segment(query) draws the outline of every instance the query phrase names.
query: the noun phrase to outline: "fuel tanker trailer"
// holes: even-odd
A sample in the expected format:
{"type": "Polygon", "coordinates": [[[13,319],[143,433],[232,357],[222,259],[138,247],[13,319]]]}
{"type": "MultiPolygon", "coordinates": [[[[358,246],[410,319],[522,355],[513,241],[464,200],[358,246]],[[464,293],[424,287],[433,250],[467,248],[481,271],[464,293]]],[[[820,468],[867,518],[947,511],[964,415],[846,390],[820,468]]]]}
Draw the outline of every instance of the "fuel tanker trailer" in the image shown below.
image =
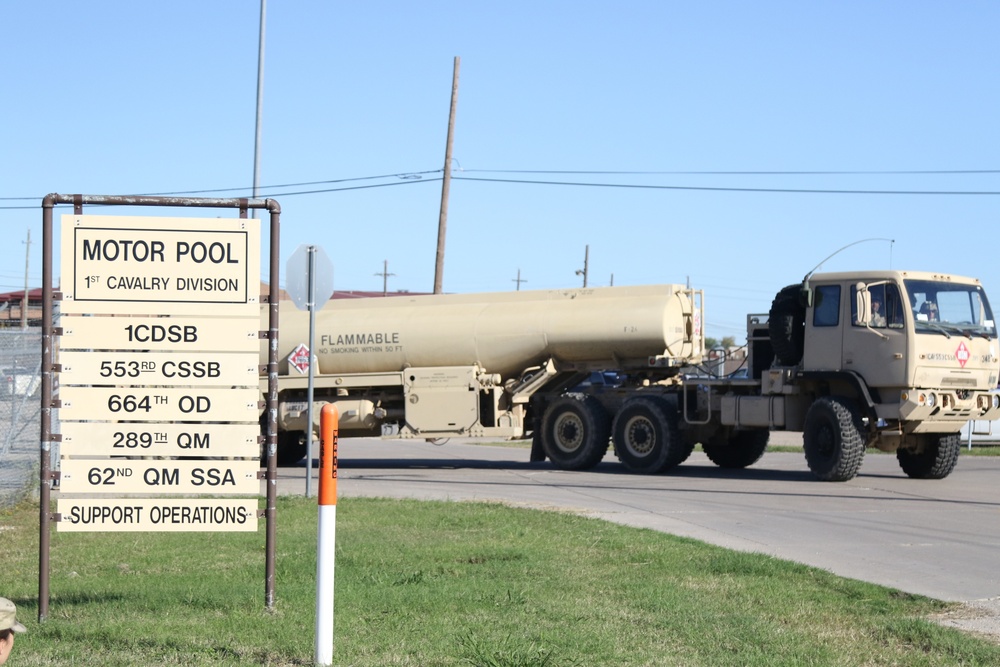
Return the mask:
{"type": "MultiPolygon", "coordinates": [[[[607,452],[616,415],[629,395],[622,382],[646,385],[677,377],[683,367],[700,362],[704,352],[702,292],[679,285],[517,291],[500,293],[396,296],[389,298],[334,299],[316,313],[314,362],[314,420],[325,402],[338,406],[340,437],[415,438],[433,440],[455,437],[533,438],[532,460],[550,459],[558,467],[581,470],[595,465],[607,452]]],[[[286,465],[305,456],[308,372],[308,314],[283,301],[279,307],[278,460],[286,465]]],[[[262,363],[266,362],[266,346],[261,347],[262,363]]]]}

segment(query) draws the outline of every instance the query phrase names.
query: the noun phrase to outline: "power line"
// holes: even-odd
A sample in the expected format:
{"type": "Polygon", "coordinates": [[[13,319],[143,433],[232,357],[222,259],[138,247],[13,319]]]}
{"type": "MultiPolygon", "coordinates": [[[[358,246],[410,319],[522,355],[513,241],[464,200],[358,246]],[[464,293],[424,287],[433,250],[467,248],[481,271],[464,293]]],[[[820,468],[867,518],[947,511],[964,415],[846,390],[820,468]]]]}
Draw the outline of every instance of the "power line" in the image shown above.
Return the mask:
{"type": "Polygon", "coordinates": [[[826,189],[766,188],[747,188],[727,187],[624,184],[560,181],[549,181],[518,179],[498,179],[456,176],[455,180],[518,184],[586,187],[688,191],[732,192],[769,193],[800,194],[885,195],[942,195],[965,196],[993,196],[1000,195],[1000,191],[941,191],[919,190],[872,190],[826,189]]]}
{"type": "MultiPolygon", "coordinates": [[[[441,173],[440,169],[423,171],[403,172],[381,175],[294,183],[263,186],[258,188],[271,190],[279,188],[295,187],[382,179],[389,178],[397,178],[403,180],[420,180],[424,174],[441,173]]],[[[141,193],[141,196],[164,196],[190,194],[216,193],[252,190],[252,187],[237,187],[163,192],[141,193]]],[[[10,201],[41,200],[41,197],[0,197],[0,201],[10,201]]]]}
{"type": "MultiPolygon", "coordinates": [[[[286,197],[375,188],[435,182],[441,180],[441,177],[425,178],[420,174],[435,173],[432,171],[426,172],[416,172],[414,177],[400,175],[396,177],[408,179],[396,182],[346,187],[309,190],[293,192],[270,192],[259,195],[261,198],[276,197],[286,197]]],[[[216,189],[155,193],[146,193],[140,196],[166,196],[189,195],[247,190],[249,188],[231,188],[229,189],[216,189]]],[[[318,184],[367,180],[387,177],[368,177],[353,179],[343,179],[339,181],[319,181],[296,184],[291,184],[268,186],[269,189],[311,185],[318,184]]],[[[32,206],[0,206],[0,210],[20,210],[37,209],[38,205],[32,206]]],[[[0,198],[0,200],[6,200],[21,199],[41,201],[42,197],[37,198],[0,198]]]]}
{"type": "MultiPolygon", "coordinates": [[[[455,175],[456,180],[517,184],[659,190],[797,194],[959,196],[1000,196],[1000,191],[894,190],[829,189],[817,188],[774,188],[637,184],[474,177],[455,175]]],[[[461,173],[597,175],[642,175],[781,176],[864,175],[977,175],[1000,174],[1000,170],[987,169],[977,170],[872,170],[764,171],[692,171],[686,170],[662,171],[558,170],[518,170],[462,169],[461,173]]],[[[262,186],[268,192],[260,197],[289,197],[410,184],[420,182],[438,182],[443,176],[443,169],[429,170],[339,179],[332,179],[262,186]],[[396,182],[348,187],[325,188],[285,192],[274,192],[280,189],[387,179],[400,179],[396,182]],[[430,174],[442,174],[433,178],[424,178],[430,174]]],[[[176,196],[249,191],[250,187],[233,187],[192,190],[141,193],[152,196],[176,196]]],[[[42,197],[0,197],[0,201],[41,201],[42,197]]],[[[37,204],[25,206],[0,206],[0,210],[26,210],[39,208],[37,204]]]]}
{"type": "Polygon", "coordinates": [[[392,183],[387,183],[357,186],[338,188],[333,188],[292,192],[271,193],[261,196],[265,198],[271,196],[275,197],[279,196],[284,197],[326,193],[376,188],[387,187],[425,183],[432,183],[441,180],[440,176],[435,178],[405,181],[392,183]]]}
{"type": "Polygon", "coordinates": [[[765,176],[778,175],[959,175],[982,174],[999,174],[1000,170],[987,169],[977,170],[820,170],[815,171],[803,170],[775,171],[748,170],[744,171],[718,171],[712,170],[702,171],[682,170],[660,171],[556,170],[510,170],[488,169],[461,169],[462,173],[493,173],[538,174],[595,175],[761,175],[765,176]]]}
{"type": "MultiPolygon", "coordinates": [[[[406,181],[415,181],[422,180],[423,175],[434,173],[440,173],[441,169],[415,172],[406,172],[384,175],[337,179],[262,186],[258,189],[271,190],[283,188],[330,184],[384,179],[389,178],[396,178],[406,181]]],[[[212,189],[171,192],[145,193],[152,196],[165,196],[185,194],[197,194],[247,190],[252,188],[235,188],[212,189]]]]}

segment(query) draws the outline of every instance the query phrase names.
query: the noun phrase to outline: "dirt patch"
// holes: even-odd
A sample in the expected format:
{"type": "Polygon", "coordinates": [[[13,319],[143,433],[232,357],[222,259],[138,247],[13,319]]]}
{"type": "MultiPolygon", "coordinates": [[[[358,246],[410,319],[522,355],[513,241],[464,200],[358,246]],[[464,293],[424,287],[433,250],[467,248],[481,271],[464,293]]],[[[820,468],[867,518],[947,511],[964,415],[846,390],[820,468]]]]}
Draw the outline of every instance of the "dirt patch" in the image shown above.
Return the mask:
{"type": "Polygon", "coordinates": [[[1000,644],[1000,597],[962,602],[945,612],[931,616],[929,620],[944,626],[958,629],[974,634],[994,643],[1000,644]]]}

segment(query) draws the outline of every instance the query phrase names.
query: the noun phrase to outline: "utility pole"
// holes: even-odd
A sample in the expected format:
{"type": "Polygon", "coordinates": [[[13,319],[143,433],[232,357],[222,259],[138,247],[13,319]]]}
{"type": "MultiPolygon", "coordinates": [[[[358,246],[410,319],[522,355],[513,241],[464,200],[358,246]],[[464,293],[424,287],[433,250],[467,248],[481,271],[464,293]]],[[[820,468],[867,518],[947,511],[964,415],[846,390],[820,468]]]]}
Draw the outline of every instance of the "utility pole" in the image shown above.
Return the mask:
{"type": "Polygon", "coordinates": [[[387,269],[387,260],[384,260],[383,269],[382,273],[375,273],[374,275],[383,277],[383,297],[387,296],[387,278],[391,276],[395,276],[395,273],[389,273],[387,269]]]}
{"type": "MultiPolygon", "coordinates": [[[[261,0],[260,7],[257,82],[254,155],[253,176],[253,198],[258,198],[260,175],[261,124],[262,116],[264,73],[264,68],[266,0],[261,0]]],[[[256,218],[258,209],[254,208],[252,217],[256,218]]]]}
{"type": "Polygon", "coordinates": [[[588,269],[589,259],[589,245],[585,245],[585,252],[584,265],[582,270],[576,270],[576,275],[583,275],[583,287],[586,288],[588,284],[588,275],[589,267],[588,269]]]}
{"type": "Polygon", "coordinates": [[[27,231],[27,239],[25,243],[26,247],[25,272],[25,282],[24,293],[21,304],[21,329],[27,329],[27,309],[29,298],[29,262],[31,241],[29,228],[27,231]]]}
{"type": "Polygon", "coordinates": [[[447,137],[440,209],[433,294],[442,294],[443,272],[448,202],[450,186],[453,138],[457,101],[460,61],[457,55],[454,59],[453,80],[447,137]]]}
{"type": "Polygon", "coordinates": [[[525,279],[521,279],[521,272],[520,268],[518,268],[517,277],[516,279],[512,279],[515,283],[516,281],[517,286],[516,290],[518,291],[520,290],[520,286],[522,282],[527,282],[527,280],[525,279]]]}

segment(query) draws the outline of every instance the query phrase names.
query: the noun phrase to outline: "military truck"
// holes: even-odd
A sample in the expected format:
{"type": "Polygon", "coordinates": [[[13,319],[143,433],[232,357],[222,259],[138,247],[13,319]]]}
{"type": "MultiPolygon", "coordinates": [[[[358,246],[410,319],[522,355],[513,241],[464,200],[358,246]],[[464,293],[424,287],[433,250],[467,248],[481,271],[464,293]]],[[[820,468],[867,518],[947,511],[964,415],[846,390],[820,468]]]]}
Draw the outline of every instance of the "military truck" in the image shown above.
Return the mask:
{"type": "Polygon", "coordinates": [[[960,449],[959,432],[967,420],[1000,418],[1000,397],[991,392],[1000,374],[996,325],[984,290],[977,280],[957,276],[898,271],[817,274],[779,291],[768,314],[747,316],[747,377],[707,378],[692,372],[704,359],[704,292],[679,285],[552,290],[484,294],[407,296],[331,301],[317,314],[315,354],[307,352],[307,315],[282,302],[279,312],[278,456],[285,464],[305,456],[307,364],[315,363],[314,402],[339,405],[341,437],[366,436],[436,440],[455,437],[532,438],[531,460],[548,460],[561,469],[585,470],[601,461],[610,447],[628,471],[659,474],[684,462],[698,443],[713,462],[726,468],[746,468],[762,457],[772,430],[802,431],[807,464],[818,479],[843,481],[856,476],[867,446],[895,453],[904,472],[911,477],[943,478],[953,470],[960,449]]]}

